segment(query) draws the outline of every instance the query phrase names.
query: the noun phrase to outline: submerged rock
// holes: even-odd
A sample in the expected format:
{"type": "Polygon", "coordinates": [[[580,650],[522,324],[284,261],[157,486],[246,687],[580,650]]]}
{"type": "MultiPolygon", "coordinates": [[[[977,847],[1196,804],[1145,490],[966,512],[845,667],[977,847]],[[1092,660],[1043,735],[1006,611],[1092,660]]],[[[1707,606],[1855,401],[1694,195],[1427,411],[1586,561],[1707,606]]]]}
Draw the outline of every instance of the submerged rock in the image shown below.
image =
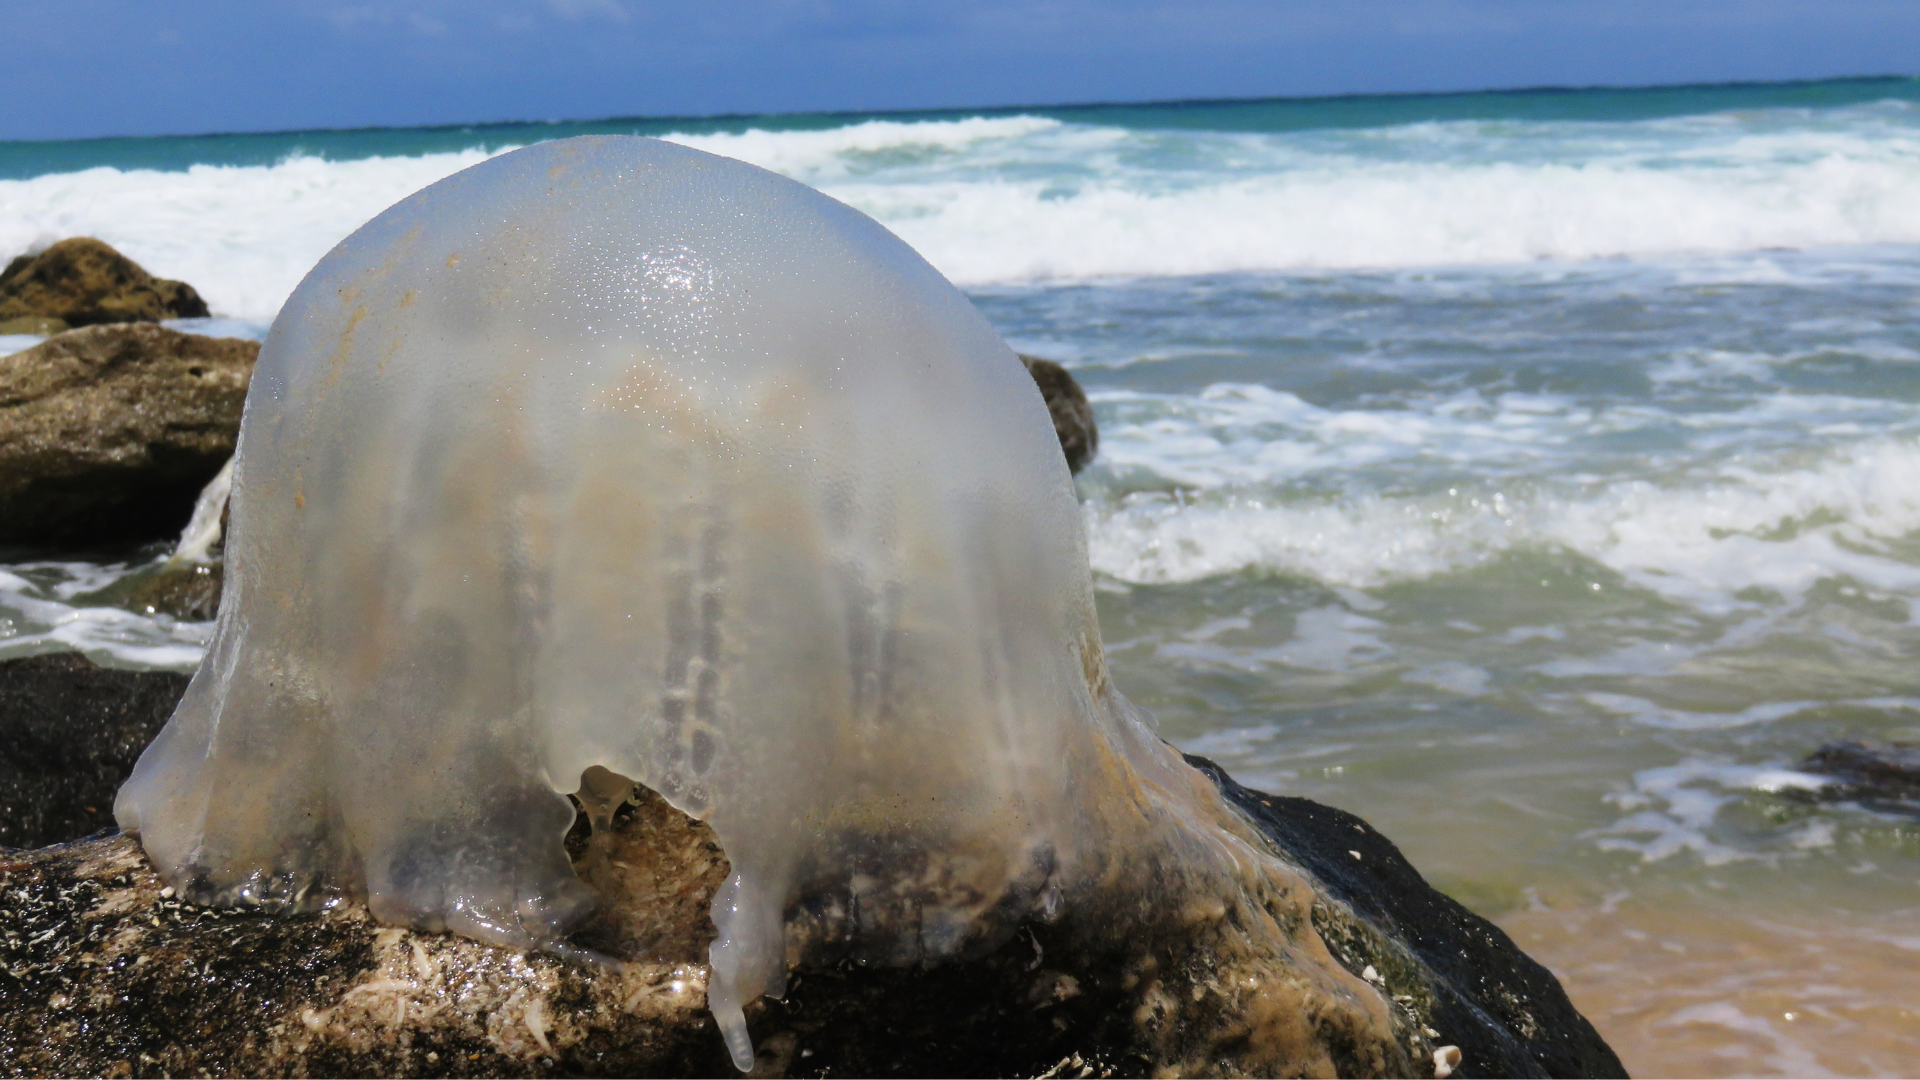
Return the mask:
{"type": "Polygon", "coordinates": [[[120,578],[104,588],[75,597],[77,603],[117,607],[147,614],[164,614],[181,620],[204,621],[213,619],[217,612],[224,579],[224,565],[218,561],[202,562],[168,559],[120,578]]]}
{"type": "Polygon", "coordinates": [[[1055,431],[1072,472],[1079,473],[1098,453],[1098,433],[1092,408],[1079,384],[1063,366],[1053,361],[1021,354],[1020,359],[1036,382],[1048,407],[1055,431]]]}
{"type": "Polygon", "coordinates": [[[0,360],[0,545],[85,545],[170,539],[181,532],[202,489],[231,457],[258,344],[250,341],[192,335],[150,325],[96,326],[68,332],[0,360]]]}
{"type": "MultiPolygon", "coordinates": [[[[0,857],[0,1061],[9,1075],[333,1074],[414,1076],[727,1075],[732,1065],[706,1007],[706,949],[715,932],[707,911],[730,866],[709,829],[638,786],[612,799],[600,821],[583,809],[565,845],[579,875],[613,902],[569,940],[582,951],[633,958],[618,967],[486,945],[465,938],[382,926],[354,903],[303,916],[197,907],[174,898],[131,838],[110,836],[0,857]]],[[[1211,939],[1203,914],[1187,939],[1119,953],[1075,925],[1072,915],[1032,922],[992,953],[932,967],[890,968],[851,962],[796,969],[784,1000],[762,1000],[748,1009],[761,1075],[1056,1075],[1245,1074],[1246,1063],[1212,1031],[1246,973],[1204,948],[1211,939]]],[[[1340,963],[1391,1000],[1400,1055],[1379,1061],[1324,1030],[1318,1050],[1340,1074],[1432,1073],[1434,1060],[1458,1060],[1452,1075],[1624,1075],[1618,1061],[1553,980],[1500,931],[1428,886],[1391,843],[1358,818],[1306,800],[1264,795],[1239,786],[1209,761],[1189,758],[1313,885],[1312,923],[1340,963]]],[[[0,721],[64,748],[33,759],[45,773],[86,773],[108,793],[132,758],[122,750],[158,726],[186,679],[177,675],[104,671],[74,656],[0,663],[0,721]]],[[[21,838],[13,799],[3,835],[21,838]]]]}
{"type": "Polygon", "coordinates": [[[76,839],[113,826],[112,800],[140,754],[169,717],[189,679],[186,675],[158,672],[134,672],[99,668],[79,654],[55,654],[0,661],[0,848],[31,848],[76,839]]]}
{"type": "Polygon", "coordinates": [[[0,320],[34,317],[53,319],[74,327],[106,323],[156,322],[164,319],[206,317],[210,310],[195,289],[183,282],[157,278],[107,244],[94,238],[80,237],[59,241],[39,254],[17,256],[0,273],[0,320]]]}
{"type": "Polygon", "coordinates": [[[1834,777],[1837,782],[1815,793],[1819,798],[1861,800],[1909,812],[1920,812],[1920,745],[1863,739],[1836,741],[1822,746],[1799,765],[1800,771],[1834,777]]]}

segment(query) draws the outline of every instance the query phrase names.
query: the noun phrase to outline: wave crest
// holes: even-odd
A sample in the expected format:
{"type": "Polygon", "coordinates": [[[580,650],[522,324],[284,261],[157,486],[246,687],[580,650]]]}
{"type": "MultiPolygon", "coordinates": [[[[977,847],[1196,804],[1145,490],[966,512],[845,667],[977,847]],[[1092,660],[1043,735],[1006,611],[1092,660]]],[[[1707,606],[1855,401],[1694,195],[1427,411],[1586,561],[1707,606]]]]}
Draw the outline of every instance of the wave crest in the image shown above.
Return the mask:
{"type": "Polygon", "coordinates": [[[1754,603],[1750,590],[1761,590],[1794,607],[1821,581],[1843,579],[1920,605],[1920,568],[1902,557],[1920,527],[1920,491],[1910,481],[1920,470],[1920,442],[1892,440],[1863,445],[1814,464],[1771,471],[1729,466],[1708,477],[1670,484],[1630,479],[1601,485],[1584,494],[1471,491],[1287,503],[1218,492],[1192,502],[1155,493],[1091,501],[1086,508],[1091,563],[1097,572],[1134,583],[1173,583],[1247,571],[1295,574],[1335,586],[1366,588],[1460,572],[1520,550],[1573,553],[1606,567],[1629,583],[1709,613],[1724,613],[1754,603]]]}
{"type": "MultiPolygon", "coordinates": [[[[666,136],[672,141],[743,159],[793,176],[877,217],[960,284],[1248,271],[1480,264],[1864,243],[1920,243],[1920,122],[1910,111],[1863,108],[1629,123],[1427,123],[1359,131],[1266,133],[1140,130],[1020,116],[910,122],[873,120],[827,129],[666,136]]],[[[160,274],[193,282],[221,314],[265,320],[332,243],[402,196],[489,155],[476,151],[338,161],[299,156],[270,166],[196,166],[181,173],[102,168],[0,182],[0,252],[25,250],[38,240],[75,234],[99,235],[160,274]]]]}

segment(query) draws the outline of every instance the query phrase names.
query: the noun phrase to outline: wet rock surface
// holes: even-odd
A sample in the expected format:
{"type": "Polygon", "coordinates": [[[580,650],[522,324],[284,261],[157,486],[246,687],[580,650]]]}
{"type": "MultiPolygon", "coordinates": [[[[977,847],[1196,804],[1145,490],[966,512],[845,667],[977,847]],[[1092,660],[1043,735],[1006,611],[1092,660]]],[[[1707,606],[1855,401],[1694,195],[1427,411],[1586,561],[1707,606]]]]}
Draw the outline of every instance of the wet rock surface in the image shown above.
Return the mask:
{"type": "Polygon", "coordinates": [[[1908,813],[1920,813],[1920,745],[1863,739],[1836,741],[1822,746],[1799,765],[1800,771],[1833,777],[1836,782],[1814,794],[1824,800],[1858,800],[1882,808],[1908,813]]]}
{"type": "Polygon", "coordinates": [[[34,848],[79,838],[113,826],[113,798],[141,752],[166,722],[189,679],[182,674],[103,669],[78,654],[63,653],[0,661],[0,848],[34,848]]]}
{"type": "Polygon", "coordinates": [[[188,334],[147,324],[87,327],[57,335],[28,350],[0,359],[0,544],[27,546],[77,546],[173,539],[185,525],[201,490],[232,454],[258,343],[188,334]]]}
{"type": "Polygon", "coordinates": [[[1241,786],[1211,761],[1188,754],[1187,761],[1210,776],[1234,805],[1254,820],[1279,851],[1316,880],[1322,894],[1313,911],[1316,928],[1342,962],[1355,971],[1370,963],[1390,987],[1399,981],[1421,996],[1422,1023],[1441,1032],[1441,1039],[1462,1049],[1458,1076],[1625,1076],[1625,1068],[1590,1023],[1575,1009],[1552,973],[1526,955],[1503,931],[1428,884],[1390,841],[1355,815],[1301,798],[1269,795],[1241,786]],[[1365,940],[1375,933],[1387,942],[1365,940]]]}
{"type": "Polygon", "coordinates": [[[58,320],[68,328],[107,323],[156,322],[164,319],[206,317],[210,310],[194,288],[182,282],[157,278],[104,242],[90,237],[64,239],[36,255],[22,255],[12,259],[0,274],[0,321],[34,317],[58,320]]]}
{"type": "MultiPolygon", "coordinates": [[[[706,909],[730,868],[709,829],[638,786],[598,821],[583,810],[566,842],[578,873],[610,901],[570,941],[621,963],[568,960],[376,924],[360,905],[342,901],[315,915],[277,915],[185,905],[157,878],[133,839],[109,834],[39,850],[0,853],[0,1070],[10,1075],[733,1075],[724,1047],[706,1010],[704,955],[714,931],[706,909]]],[[[1067,916],[1030,925],[988,954],[925,969],[870,967],[851,961],[794,971],[784,1000],[763,1000],[748,1010],[762,1075],[1245,1075],[1220,1027],[1245,976],[1210,953],[1204,924],[1189,938],[1120,949],[1067,916]]],[[[1190,758],[1312,883],[1312,922],[1336,958],[1389,1001],[1400,1051],[1385,1059],[1324,1030],[1321,1060],[1344,1074],[1432,1074],[1435,1055],[1461,1050],[1453,1075],[1623,1075],[1620,1064],[1548,974],[1495,928],[1429,887],[1390,843],[1354,816],[1304,800],[1264,795],[1239,786],[1207,760],[1190,758]]],[[[185,679],[175,675],[102,671],[72,657],[39,657],[0,665],[0,698],[10,730],[43,709],[42,735],[87,726],[123,733],[118,748],[163,720],[185,679]]]]}
{"type": "Polygon", "coordinates": [[[1022,354],[1020,358],[1039,388],[1051,414],[1055,430],[1072,472],[1079,473],[1098,453],[1098,433],[1092,408],[1080,386],[1068,371],[1056,362],[1022,354]]]}
{"type": "Polygon", "coordinates": [[[8,930],[0,951],[0,1067],[12,1075],[649,1075],[720,1075],[727,1062],[703,1012],[699,970],[669,964],[632,965],[617,972],[489,947],[448,935],[425,935],[378,925],[359,906],[347,905],[316,915],[276,916],[255,911],[193,907],[173,898],[130,838],[111,836],[0,861],[5,880],[0,912],[8,930]]]}
{"type": "Polygon", "coordinates": [[[222,562],[205,563],[170,559],[117,580],[107,587],[76,597],[76,602],[117,607],[147,614],[164,614],[182,620],[206,621],[216,616],[224,578],[222,562]]]}

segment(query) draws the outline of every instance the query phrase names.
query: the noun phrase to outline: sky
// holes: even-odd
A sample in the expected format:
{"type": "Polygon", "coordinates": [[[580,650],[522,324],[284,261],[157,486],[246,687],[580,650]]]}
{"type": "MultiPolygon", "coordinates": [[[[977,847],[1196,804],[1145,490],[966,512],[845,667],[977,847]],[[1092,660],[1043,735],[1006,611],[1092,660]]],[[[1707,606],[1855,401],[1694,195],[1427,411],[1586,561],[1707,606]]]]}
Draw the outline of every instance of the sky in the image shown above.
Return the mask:
{"type": "Polygon", "coordinates": [[[1920,73],[1920,2],[1911,0],[1068,0],[230,0],[0,0],[12,46],[4,70],[15,92],[0,119],[0,140],[637,116],[665,116],[1435,91],[1555,85],[1636,85],[1920,73]]]}

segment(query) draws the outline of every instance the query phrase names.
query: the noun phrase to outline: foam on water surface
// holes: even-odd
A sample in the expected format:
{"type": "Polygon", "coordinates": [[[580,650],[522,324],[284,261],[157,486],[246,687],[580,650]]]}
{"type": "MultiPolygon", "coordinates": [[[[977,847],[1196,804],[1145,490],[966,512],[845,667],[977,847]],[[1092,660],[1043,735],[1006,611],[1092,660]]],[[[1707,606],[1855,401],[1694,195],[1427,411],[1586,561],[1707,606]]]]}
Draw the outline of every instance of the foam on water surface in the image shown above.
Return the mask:
{"type": "MultiPolygon", "coordinates": [[[[911,243],[951,280],[969,284],[1264,270],[1512,263],[1692,252],[1744,252],[1771,247],[1920,242],[1920,210],[1907,195],[1920,180],[1920,125],[1912,102],[1890,101],[1823,110],[1775,109],[1640,121],[1437,121],[1351,130],[1227,131],[1120,126],[1039,116],[861,121],[825,129],[667,134],[674,141],[749,161],[808,183],[878,219],[911,243]]],[[[495,151],[473,149],[334,161],[295,152],[275,164],[197,165],[178,171],[105,167],[0,181],[0,255],[78,233],[105,238],[157,273],[193,282],[220,315],[267,320],[316,258],[380,208],[495,151]]]]}
{"type": "Polygon", "coordinates": [[[107,665],[144,669],[190,671],[199,665],[211,633],[211,624],[178,620],[163,614],[141,613],[87,601],[85,597],[153,564],[149,561],[110,563],[40,561],[0,565],[0,660],[51,652],[77,651],[107,665]]]}

